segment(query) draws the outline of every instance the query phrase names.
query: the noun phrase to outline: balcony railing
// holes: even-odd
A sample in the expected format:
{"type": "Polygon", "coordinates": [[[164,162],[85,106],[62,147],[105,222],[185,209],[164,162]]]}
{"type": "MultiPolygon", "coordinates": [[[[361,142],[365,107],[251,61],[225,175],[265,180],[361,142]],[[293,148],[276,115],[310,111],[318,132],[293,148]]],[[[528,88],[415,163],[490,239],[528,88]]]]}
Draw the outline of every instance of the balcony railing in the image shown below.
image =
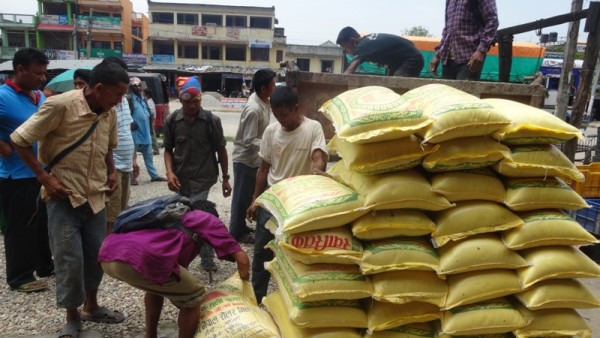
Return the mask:
{"type": "Polygon", "coordinates": [[[15,53],[19,50],[19,47],[4,47],[0,46],[0,59],[11,59],[13,58],[15,53]]]}
{"type": "Polygon", "coordinates": [[[34,15],[16,14],[4,13],[0,13],[0,27],[21,27],[26,26],[31,27],[35,27],[36,20],[34,15]]]}

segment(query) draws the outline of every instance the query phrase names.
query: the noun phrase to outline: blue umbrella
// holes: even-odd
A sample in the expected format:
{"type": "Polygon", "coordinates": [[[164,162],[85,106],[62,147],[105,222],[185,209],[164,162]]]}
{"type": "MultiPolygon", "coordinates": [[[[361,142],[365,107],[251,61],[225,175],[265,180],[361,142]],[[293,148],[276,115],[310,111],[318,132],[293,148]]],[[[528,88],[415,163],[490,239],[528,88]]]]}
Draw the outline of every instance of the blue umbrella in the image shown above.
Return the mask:
{"type": "Polygon", "coordinates": [[[76,68],[70,69],[63,72],[54,77],[51,81],[46,84],[45,89],[49,89],[55,92],[66,92],[74,89],[73,79],[74,73],[77,69],[91,69],[94,67],[85,66],[76,68]]]}

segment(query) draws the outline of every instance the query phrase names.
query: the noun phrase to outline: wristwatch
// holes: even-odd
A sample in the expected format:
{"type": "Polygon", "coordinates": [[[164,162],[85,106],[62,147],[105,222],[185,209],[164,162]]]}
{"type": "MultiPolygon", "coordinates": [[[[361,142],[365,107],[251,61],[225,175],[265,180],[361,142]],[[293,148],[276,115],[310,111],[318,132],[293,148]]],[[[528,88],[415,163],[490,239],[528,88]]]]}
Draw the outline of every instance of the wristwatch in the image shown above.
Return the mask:
{"type": "Polygon", "coordinates": [[[224,180],[229,180],[230,179],[230,175],[228,173],[227,175],[223,175],[222,178],[224,180]]]}

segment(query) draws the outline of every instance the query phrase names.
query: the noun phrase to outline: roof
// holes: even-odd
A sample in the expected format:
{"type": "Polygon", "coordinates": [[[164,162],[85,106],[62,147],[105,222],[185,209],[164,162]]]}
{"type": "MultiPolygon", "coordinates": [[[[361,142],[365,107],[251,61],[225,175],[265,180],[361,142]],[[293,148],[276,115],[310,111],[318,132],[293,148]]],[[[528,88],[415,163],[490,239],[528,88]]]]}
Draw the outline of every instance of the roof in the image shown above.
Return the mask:
{"type": "MultiPolygon", "coordinates": [[[[58,70],[63,69],[65,70],[74,68],[85,67],[85,66],[89,67],[93,67],[100,63],[103,59],[93,59],[89,60],[51,60],[47,68],[49,70],[58,70]]],[[[0,63],[0,72],[13,72],[12,60],[0,63]]]]}

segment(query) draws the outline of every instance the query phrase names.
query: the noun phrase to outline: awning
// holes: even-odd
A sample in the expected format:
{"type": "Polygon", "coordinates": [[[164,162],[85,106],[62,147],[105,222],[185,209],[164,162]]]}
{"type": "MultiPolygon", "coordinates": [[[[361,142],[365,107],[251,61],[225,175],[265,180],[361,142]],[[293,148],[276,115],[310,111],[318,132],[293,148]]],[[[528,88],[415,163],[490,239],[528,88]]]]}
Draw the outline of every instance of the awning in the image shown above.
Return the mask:
{"type": "MultiPolygon", "coordinates": [[[[47,68],[49,70],[65,69],[64,70],[75,68],[84,67],[84,66],[89,67],[93,67],[100,63],[103,59],[92,59],[90,60],[50,60],[49,64],[47,68]]],[[[0,64],[0,72],[8,72],[6,71],[13,72],[12,60],[11,61],[7,61],[0,64]]]]}
{"type": "Polygon", "coordinates": [[[37,25],[37,30],[48,31],[59,31],[72,32],[73,30],[73,26],[71,25],[50,24],[41,23],[37,25]]]}

